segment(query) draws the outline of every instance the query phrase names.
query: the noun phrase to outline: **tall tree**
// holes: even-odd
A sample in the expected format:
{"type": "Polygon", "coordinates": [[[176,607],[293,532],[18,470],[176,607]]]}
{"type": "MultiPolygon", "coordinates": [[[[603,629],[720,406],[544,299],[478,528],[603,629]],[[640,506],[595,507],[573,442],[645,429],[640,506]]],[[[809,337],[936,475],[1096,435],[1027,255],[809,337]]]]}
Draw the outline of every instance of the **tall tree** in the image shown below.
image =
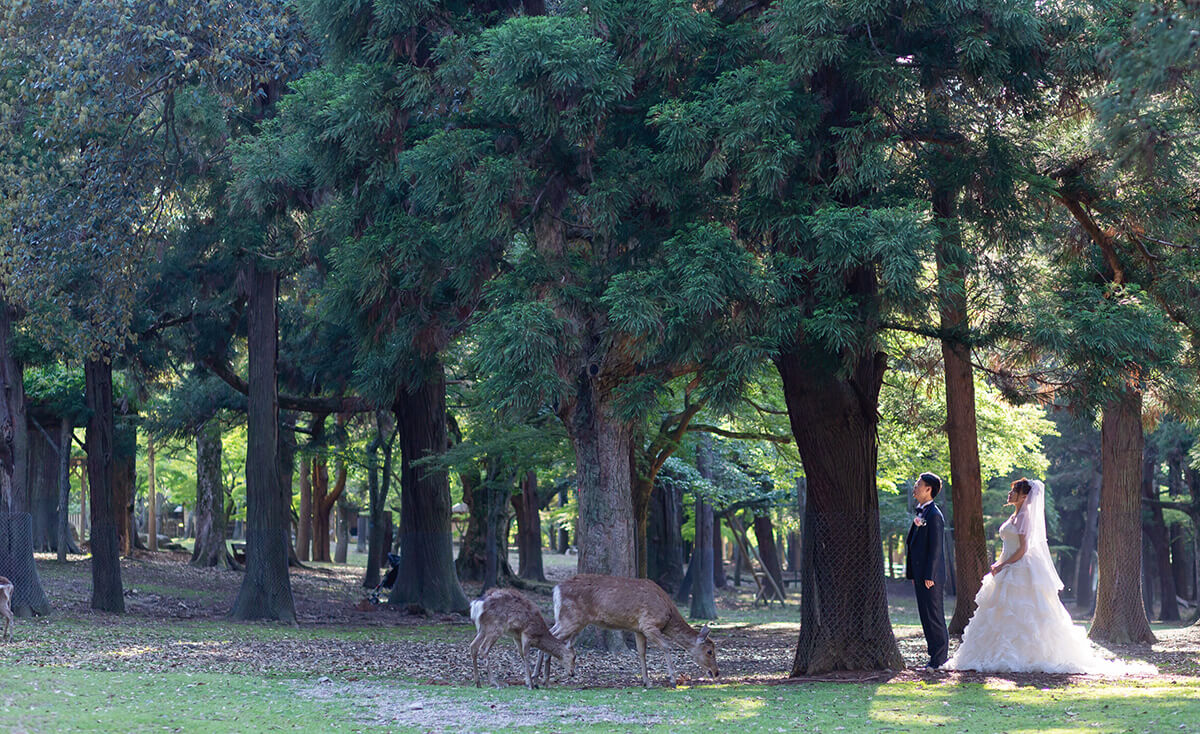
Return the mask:
{"type": "MultiPolygon", "coordinates": [[[[111,366],[141,330],[138,321],[150,263],[161,249],[180,175],[192,158],[177,101],[183,88],[212,93],[232,101],[248,79],[252,88],[284,74],[299,56],[294,25],[285,3],[256,1],[134,5],[108,0],[58,0],[18,7],[5,14],[0,29],[0,69],[23,76],[26,84],[7,88],[0,147],[26,154],[5,159],[0,175],[7,264],[6,294],[20,304],[39,339],[59,353],[86,360],[89,407],[111,410],[111,366]],[[259,38],[270,32],[279,42],[265,49],[259,38]],[[63,64],[63,46],[74,49],[63,64]]],[[[105,556],[119,547],[104,536],[124,522],[125,506],[98,493],[114,491],[114,455],[113,416],[93,416],[88,439],[99,448],[97,457],[88,456],[93,519],[99,511],[119,513],[120,517],[93,522],[93,563],[100,568],[92,603],[101,608],[120,611],[118,559],[105,556]]]]}
{"type": "Polygon", "coordinates": [[[290,523],[286,513],[288,506],[281,503],[278,454],[279,409],[276,383],[277,331],[276,307],[279,275],[266,264],[249,264],[246,279],[249,303],[248,316],[249,385],[248,436],[246,471],[247,517],[246,573],[230,614],[235,619],[272,619],[294,624],[296,620],[288,567],[290,523]]]}

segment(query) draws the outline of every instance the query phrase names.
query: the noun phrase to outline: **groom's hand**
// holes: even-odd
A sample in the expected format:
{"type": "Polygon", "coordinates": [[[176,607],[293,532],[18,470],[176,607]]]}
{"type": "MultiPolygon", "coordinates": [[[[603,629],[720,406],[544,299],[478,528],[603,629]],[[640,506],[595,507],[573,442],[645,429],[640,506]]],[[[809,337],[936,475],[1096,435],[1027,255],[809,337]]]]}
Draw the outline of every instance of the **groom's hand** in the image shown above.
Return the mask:
{"type": "Polygon", "coordinates": [[[928,589],[933,587],[934,585],[934,581],[932,580],[927,580],[923,583],[925,583],[925,587],[928,589]]]}

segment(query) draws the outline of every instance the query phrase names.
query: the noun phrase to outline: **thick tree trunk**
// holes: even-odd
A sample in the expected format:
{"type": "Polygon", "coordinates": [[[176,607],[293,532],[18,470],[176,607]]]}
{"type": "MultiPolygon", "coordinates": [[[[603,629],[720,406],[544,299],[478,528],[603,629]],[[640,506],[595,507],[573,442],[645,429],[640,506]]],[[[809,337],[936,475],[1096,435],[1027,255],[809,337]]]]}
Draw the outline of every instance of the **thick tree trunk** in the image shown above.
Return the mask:
{"type": "Polygon", "coordinates": [[[516,576],[508,562],[509,548],[508,542],[510,522],[509,508],[517,478],[513,470],[504,459],[493,455],[486,458],[487,478],[481,489],[485,504],[485,532],[483,591],[498,586],[511,586],[516,576]]]}
{"type": "Polygon", "coordinates": [[[13,349],[13,327],[14,315],[12,309],[4,300],[0,299],[0,512],[28,512],[29,445],[27,404],[23,386],[23,364],[17,359],[13,349]]]}
{"type": "Polygon", "coordinates": [[[469,605],[456,576],[452,547],[450,490],[446,471],[438,466],[414,466],[417,460],[444,452],[447,446],[444,372],[440,364],[428,373],[427,379],[413,392],[402,392],[394,406],[401,459],[401,523],[400,527],[401,565],[398,577],[388,600],[392,604],[415,604],[427,610],[466,613],[469,605]]]}
{"type": "Polygon", "coordinates": [[[54,549],[54,531],[56,524],[58,448],[53,438],[47,434],[41,424],[36,422],[28,440],[29,447],[28,482],[29,508],[33,517],[33,543],[35,552],[46,552],[54,549]]]}
{"type": "Polygon", "coordinates": [[[225,544],[228,527],[223,480],[222,453],[222,432],[220,423],[215,417],[202,424],[196,434],[196,485],[195,542],[190,565],[201,568],[218,567],[234,570],[240,569],[240,565],[233,558],[225,544]]]}
{"type": "Polygon", "coordinates": [[[801,629],[791,676],[814,675],[837,670],[898,670],[904,666],[889,620],[876,487],[878,396],[887,362],[883,353],[858,355],[848,376],[839,376],[843,360],[815,348],[781,355],[776,361],[785,394],[792,428],[807,477],[801,603],[801,629]]]}
{"type": "Polygon", "coordinates": [[[133,513],[136,489],[136,431],[123,414],[120,421],[114,423],[113,476],[113,501],[117,511],[117,525],[120,550],[124,557],[131,558],[138,544],[135,519],[133,513]]]}
{"type": "MultiPolygon", "coordinates": [[[[712,570],[713,562],[713,548],[711,543],[696,542],[690,563],[694,565],[690,612],[690,617],[694,619],[714,619],[718,617],[715,602],[715,595],[712,570]]],[[[698,498],[695,505],[696,519],[696,533],[698,537],[711,537],[714,518],[712,507],[698,498]]]]}
{"type": "Polygon", "coordinates": [[[530,470],[524,474],[521,483],[521,493],[516,498],[517,533],[519,561],[519,576],[523,579],[542,582],[546,581],[543,565],[541,534],[540,507],[536,471],[530,470]]]}
{"type": "Polygon", "coordinates": [[[279,458],[279,417],[277,383],[278,322],[277,313],[278,275],[256,263],[250,267],[248,321],[249,389],[248,399],[246,476],[247,516],[246,573],[230,614],[235,620],[272,619],[292,624],[297,621],[288,568],[289,528],[282,505],[279,458]]]}
{"type": "Polygon", "coordinates": [[[1095,600],[1092,585],[1095,569],[1100,500],[1101,480],[1100,475],[1095,475],[1090,482],[1083,531],[1077,562],[1074,587],[1075,593],[1075,605],[1078,610],[1091,612],[1095,600]]]}
{"type": "Polygon", "coordinates": [[[119,613],[124,613],[123,591],[120,564],[120,543],[118,535],[118,517],[126,514],[125,508],[114,502],[114,441],[115,437],[111,363],[98,359],[90,359],[85,362],[85,396],[90,415],[86,435],[88,473],[91,492],[91,540],[93,591],[91,607],[98,610],[119,613]]]}
{"type": "Polygon", "coordinates": [[[681,528],[682,522],[680,503],[682,490],[674,483],[668,488],[660,484],[654,488],[651,501],[650,524],[648,531],[648,576],[671,594],[678,590],[684,575],[681,528]]]}
{"type": "Polygon", "coordinates": [[[754,519],[753,524],[758,550],[765,572],[769,574],[775,582],[775,586],[782,594],[786,594],[783,582],[782,569],[778,549],[774,541],[772,520],[768,515],[757,515],[754,519]]]}
{"type": "Polygon", "coordinates": [[[1180,621],[1180,616],[1174,574],[1170,564],[1170,549],[1167,530],[1164,520],[1162,508],[1157,502],[1159,498],[1157,476],[1159,458],[1157,448],[1152,445],[1146,445],[1144,452],[1143,472],[1141,490],[1143,499],[1147,500],[1144,527],[1153,552],[1153,576],[1157,577],[1160,602],[1160,621],[1180,621]]]}
{"type": "Polygon", "coordinates": [[[1119,644],[1155,642],[1141,596],[1142,547],[1141,538],[1141,481],[1144,440],[1142,421],[1142,394],[1128,389],[1125,394],[1104,406],[1101,429],[1102,481],[1098,539],[1099,576],[1096,609],[1089,635],[1094,640],[1119,644]]]}
{"type": "Polygon", "coordinates": [[[473,466],[459,473],[464,503],[468,508],[467,526],[460,543],[459,554],[456,560],[456,570],[459,578],[468,581],[479,582],[483,580],[486,570],[487,540],[487,511],[489,507],[482,481],[482,473],[473,466]]]}
{"type": "Polygon", "coordinates": [[[632,434],[630,427],[618,418],[611,397],[600,390],[594,377],[585,370],[578,376],[575,398],[566,409],[565,422],[575,452],[579,511],[576,542],[579,551],[578,572],[627,577],[636,576],[635,553],[635,526],[633,514],[630,465],[632,434]]]}
{"type": "Polygon", "coordinates": [[[33,556],[33,524],[29,509],[28,483],[29,473],[28,421],[26,399],[23,387],[23,364],[17,360],[12,343],[14,313],[7,303],[0,297],[0,573],[14,583],[14,592],[10,603],[13,613],[21,617],[48,613],[50,608],[42,587],[33,556]]]}

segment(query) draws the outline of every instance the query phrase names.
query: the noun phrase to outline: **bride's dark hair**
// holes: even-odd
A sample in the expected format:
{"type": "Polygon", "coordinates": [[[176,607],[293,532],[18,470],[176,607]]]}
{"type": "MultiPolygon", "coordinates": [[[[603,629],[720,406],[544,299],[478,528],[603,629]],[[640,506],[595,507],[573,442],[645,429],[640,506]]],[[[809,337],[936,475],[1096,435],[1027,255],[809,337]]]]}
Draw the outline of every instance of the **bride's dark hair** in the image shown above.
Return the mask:
{"type": "Polygon", "coordinates": [[[1032,485],[1028,479],[1024,477],[1012,482],[1010,488],[1026,496],[1032,491],[1032,485]]]}

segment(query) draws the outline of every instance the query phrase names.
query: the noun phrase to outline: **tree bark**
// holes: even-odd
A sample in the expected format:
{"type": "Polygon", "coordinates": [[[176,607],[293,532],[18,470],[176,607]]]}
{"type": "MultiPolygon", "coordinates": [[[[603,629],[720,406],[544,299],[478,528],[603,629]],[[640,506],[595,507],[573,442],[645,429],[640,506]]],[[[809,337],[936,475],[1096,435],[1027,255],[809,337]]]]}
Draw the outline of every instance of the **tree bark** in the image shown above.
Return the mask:
{"type": "MultiPolygon", "coordinates": [[[[713,563],[713,548],[711,543],[696,542],[690,563],[696,566],[693,577],[690,611],[690,617],[694,619],[716,619],[717,615],[712,567],[713,563]]],[[[698,538],[711,537],[714,518],[712,507],[697,497],[695,509],[696,515],[696,533],[698,538]]]]}
{"type": "Polygon", "coordinates": [[[349,503],[342,497],[335,506],[336,519],[335,526],[335,545],[333,562],[339,564],[347,563],[349,540],[349,517],[351,510],[349,503]]]}
{"type": "MultiPolygon", "coordinates": [[[[946,395],[947,417],[946,427],[950,456],[950,483],[954,522],[953,530],[956,604],[948,629],[951,635],[961,635],[976,608],[975,597],[989,568],[986,562],[986,540],[983,527],[981,466],[979,457],[974,385],[969,346],[965,343],[970,331],[966,276],[968,255],[962,246],[957,211],[958,185],[948,176],[935,176],[930,179],[932,209],[939,229],[936,251],[940,321],[943,332],[953,336],[941,340],[946,395]]],[[[945,123],[946,113],[943,97],[930,94],[930,116],[945,123]]]]}
{"type": "Polygon", "coordinates": [[[1157,502],[1159,498],[1157,474],[1159,456],[1156,446],[1146,445],[1144,452],[1143,472],[1141,490],[1143,499],[1148,500],[1146,504],[1148,512],[1144,516],[1144,528],[1153,552],[1153,575],[1157,577],[1160,602],[1160,609],[1159,619],[1164,622],[1181,620],[1173,570],[1170,563],[1170,547],[1162,507],[1157,502]]]}
{"type": "Polygon", "coordinates": [[[487,503],[482,481],[482,475],[477,466],[472,466],[459,472],[464,504],[468,507],[467,526],[461,540],[456,566],[459,579],[476,582],[482,581],[486,572],[487,536],[487,503]]]}
{"type": "Polygon", "coordinates": [[[1075,605],[1078,610],[1090,612],[1094,605],[1094,597],[1092,585],[1095,569],[1101,483],[1100,475],[1095,475],[1092,480],[1089,487],[1083,533],[1078,554],[1074,588],[1075,592],[1075,605]]]}
{"type": "Polygon", "coordinates": [[[285,529],[289,567],[302,567],[301,561],[296,550],[292,531],[293,525],[299,525],[298,516],[293,514],[292,507],[294,491],[295,462],[297,450],[297,442],[294,428],[297,417],[293,414],[283,416],[278,431],[278,448],[279,508],[282,514],[280,521],[285,529]]]}
{"type": "Polygon", "coordinates": [[[385,516],[387,512],[386,501],[390,490],[391,470],[395,432],[392,432],[391,437],[385,438],[385,430],[384,417],[376,413],[376,435],[368,447],[368,506],[369,512],[367,554],[367,564],[363,584],[364,588],[375,588],[380,582],[382,564],[386,557],[388,546],[385,536],[387,530],[385,516]],[[378,456],[380,449],[384,451],[381,477],[378,456]]]}
{"type": "Polygon", "coordinates": [[[485,542],[483,590],[502,585],[510,585],[515,576],[508,561],[508,532],[510,519],[508,510],[516,478],[511,467],[502,459],[493,455],[486,458],[487,478],[482,487],[485,504],[485,542]]]}
{"type": "Polygon", "coordinates": [[[679,588],[684,576],[681,527],[681,489],[675,482],[668,486],[657,484],[652,493],[650,520],[647,543],[648,553],[648,575],[670,594],[674,594],[679,588]]]}
{"type": "Polygon", "coordinates": [[[246,477],[247,517],[246,574],[229,616],[237,620],[271,619],[295,625],[296,617],[288,567],[289,528],[281,502],[279,452],[279,410],[277,396],[278,321],[277,316],[278,274],[258,264],[249,266],[248,346],[249,376],[246,477]]]}
{"type": "Polygon", "coordinates": [[[516,496],[517,535],[518,541],[519,567],[518,576],[527,580],[545,582],[542,553],[540,511],[540,505],[536,471],[530,470],[524,473],[521,483],[521,493],[516,496]]]}
{"type": "Polygon", "coordinates": [[[147,543],[149,551],[158,552],[158,547],[157,535],[158,531],[157,514],[157,497],[155,459],[153,439],[148,439],[147,444],[148,497],[147,502],[147,543]]]}
{"type": "Polygon", "coordinates": [[[631,475],[632,429],[618,418],[610,397],[600,389],[595,378],[585,369],[578,375],[575,396],[566,408],[564,419],[575,454],[579,512],[575,541],[579,551],[578,572],[625,577],[635,577],[635,529],[632,502],[631,475]]]}
{"type": "Polygon", "coordinates": [[[768,515],[756,515],[753,524],[758,551],[766,573],[770,575],[775,583],[775,587],[780,591],[781,595],[787,595],[783,582],[782,569],[777,546],[774,541],[772,520],[768,515]]]}
{"type": "Polygon", "coordinates": [[[68,549],[72,545],[69,530],[68,516],[69,512],[71,439],[73,434],[73,421],[68,418],[62,418],[60,422],[59,444],[61,448],[59,459],[59,499],[57,511],[57,518],[58,524],[56,549],[58,562],[65,562],[68,549]]]}
{"type": "Polygon", "coordinates": [[[137,545],[136,536],[136,526],[133,510],[136,487],[136,431],[122,415],[122,420],[114,422],[113,463],[113,502],[117,512],[117,524],[120,552],[124,557],[131,558],[137,545]]]}
{"type": "Polygon", "coordinates": [[[41,429],[40,422],[35,422],[28,440],[29,449],[28,470],[28,507],[33,517],[33,545],[35,552],[45,552],[53,550],[53,531],[56,526],[55,513],[57,497],[57,485],[56,481],[58,458],[57,448],[52,438],[41,429]]]}
{"type": "MultiPolygon", "coordinates": [[[[1195,590],[1191,588],[1191,569],[1193,560],[1186,543],[1186,525],[1182,523],[1175,523],[1169,526],[1171,566],[1177,593],[1182,599],[1195,600],[1195,590]]],[[[1177,445],[1168,453],[1168,492],[1172,501],[1179,501],[1183,493],[1184,475],[1184,468],[1187,457],[1183,447],[1177,445]]]]}
{"type": "Polygon", "coordinates": [[[723,537],[719,521],[713,521],[712,546],[714,588],[725,588],[727,584],[727,579],[724,567],[724,554],[723,537]]]}
{"type": "Polygon", "coordinates": [[[91,540],[93,592],[91,607],[102,611],[124,613],[124,606],[120,564],[120,541],[118,535],[118,517],[126,514],[125,508],[114,501],[114,443],[115,437],[111,363],[100,359],[90,359],[85,362],[85,396],[90,415],[86,433],[88,473],[91,492],[91,540]]]}
{"type": "Polygon", "coordinates": [[[1142,546],[1141,539],[1141,481],[1144,440],[1142,421],[1142,394],[1128,387],[1124,394],[1104,406],[1101,428],[1102,482],[1098,537],[1099,576],[1096,609],[1089,635],[1094,640],[1119,644],[1155,642],[1141,597],[1142,546]]]}
{"type": "Polygon", "coordinates": [[[195,542],[190,565],[201,568],[218,567],[234,570],[241,568],[227,548],[226,539],[228,525],[223,482],[222,451],[222,431],[220,423],[215,417],[205,422],[196,433],[196,462],[197,466],[196,483],[195,542]]]}
{"type": "Polygon", "coordinates": [[[27,402],[23,387],[24,365],[17,359],[12,347],[14,312],[7,302],[0,298],[0,512],[28,512],[28,493],[29,461],[27,402]]]}
{"type": "MultiPolygon", "coordinates": [[[[713,508],[698,495],[695,501],[695,537],[694,548],[689,564],[689,571],[692,575],[690,616],[695,619],[715,619],[717,615],[715,604],[715,590],[713,569],[714,559],[712,543],[714,520],[713,508]]],[[[711,481],[714,477],[714,460],[711,435],[705,434],[696,450],[696,459],[697,469],[700,476],[711,481]]]]}
{"type": "Polygon", "coordinates": [[[841,376],[843,360],[816,347],[782,354],[775,362],[781,378],[791,423],[807,479],[802,562],[801,628],[791,676],[814,675],[837,670],[899,670],[904,665],[889,621],[876,488],[878,397],[887,361],[882,353],[855,356],[850,374],[841,376]]]}
{"type": "Polygon", "coordinates": [[[437,364],[421,385],[411,392],[402,392],[394,404],[397,434],[401,456],[401,522],[400,527],[401,565],[396,583],[389,597],[390,604],[415,604],[427,610],[466,613],[469,605],[456,576],[452,547],[450,490],[446,469],[430,466],[414,466],[420,458],[441,454],[447,447],[444,370],[437,364]]]}
{"type": "Polygon", "coordinates": [[[299,488],[300,496],[296,543],[298,556],[301,561],[309,561],[311,557],[311,542],[313,521],[311,473],[311,459],[305,455],[300,462],[299,475],[299,488]]]}

